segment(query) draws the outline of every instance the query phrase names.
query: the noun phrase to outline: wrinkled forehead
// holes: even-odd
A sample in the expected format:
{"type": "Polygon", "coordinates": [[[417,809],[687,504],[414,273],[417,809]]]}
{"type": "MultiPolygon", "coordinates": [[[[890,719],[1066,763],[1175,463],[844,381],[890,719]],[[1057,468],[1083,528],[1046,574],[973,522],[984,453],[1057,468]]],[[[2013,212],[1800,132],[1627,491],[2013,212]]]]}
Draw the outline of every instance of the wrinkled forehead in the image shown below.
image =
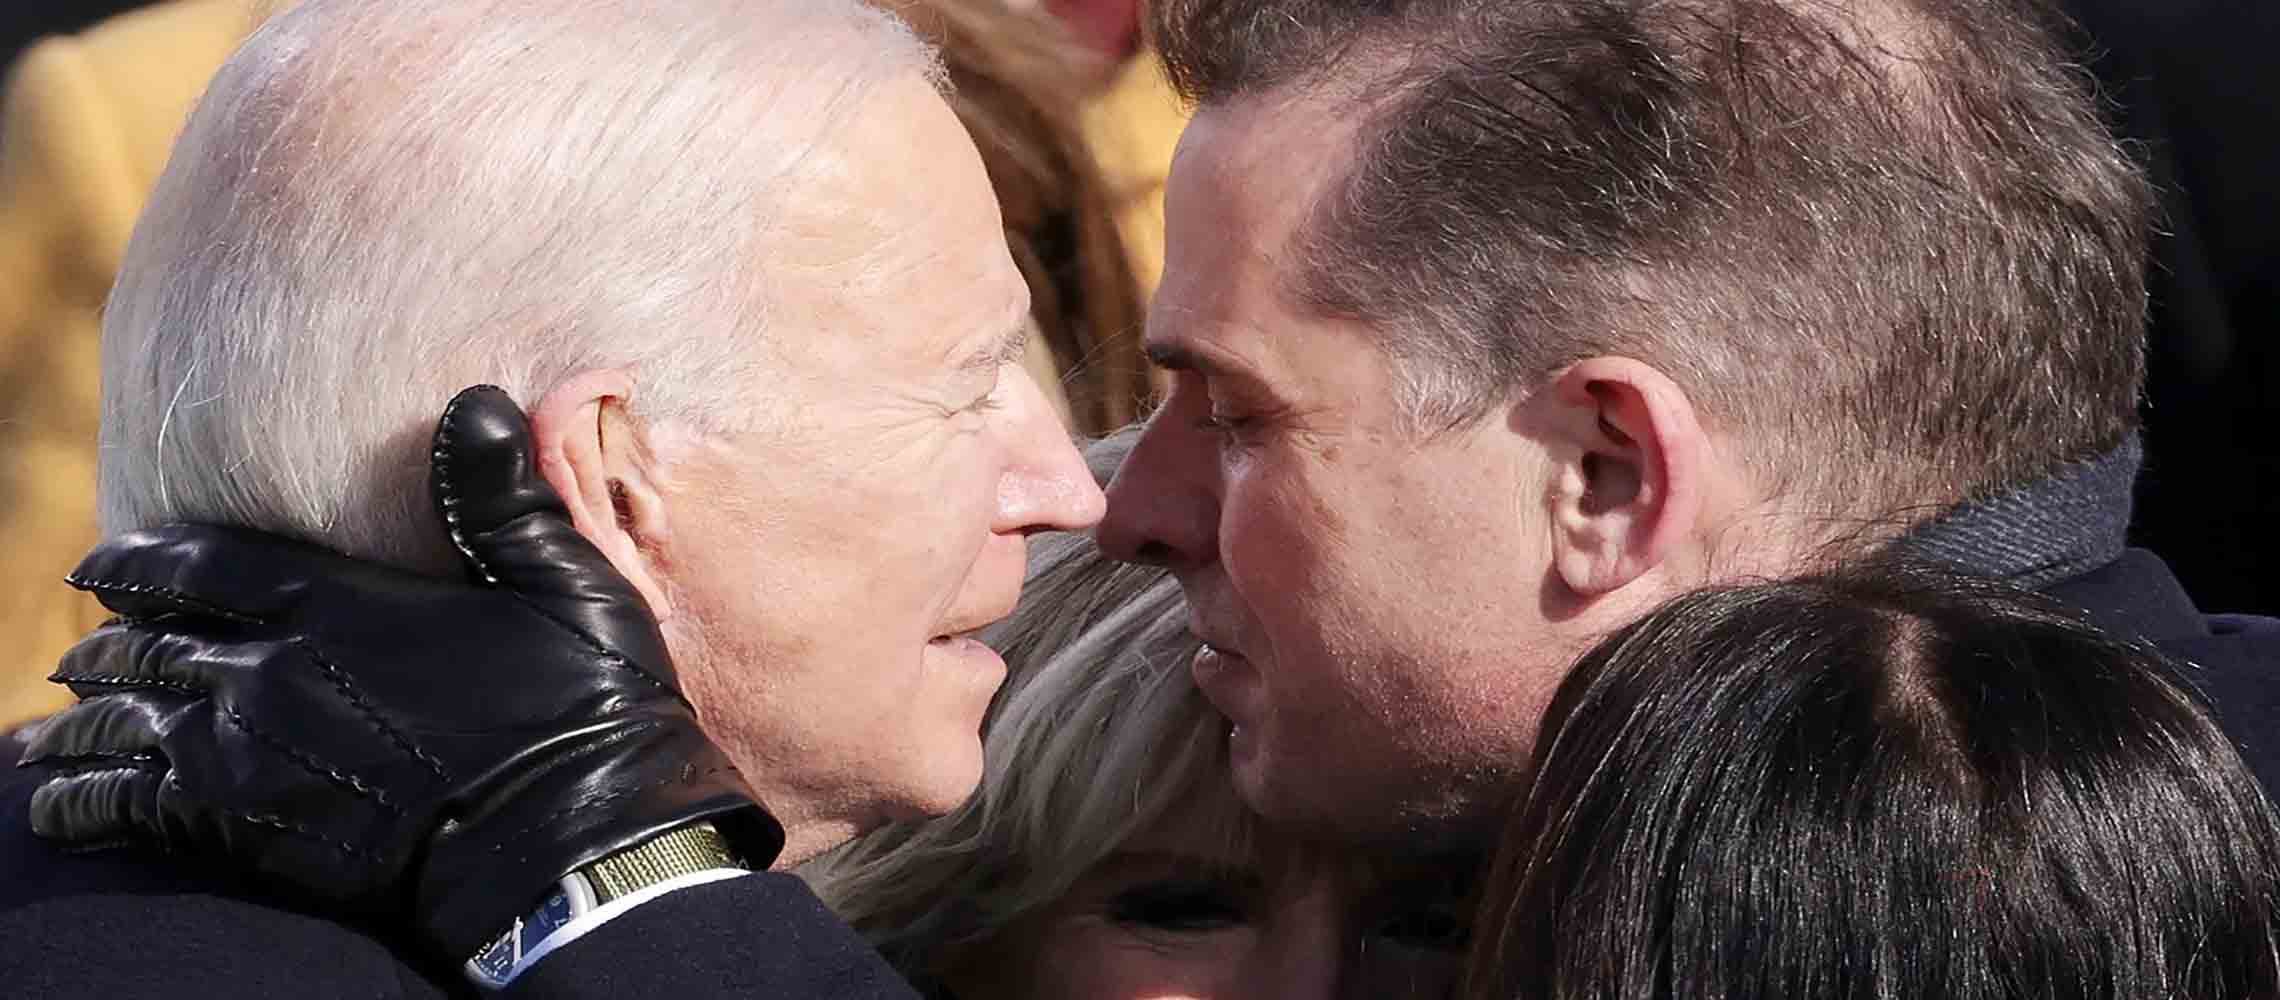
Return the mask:
{"type": "MultiPolygon", "coordinates": [[[[1017,325],[1027,313],[1028,289],[1008,250],[998,205],[973,141],[929,80],[908,76],[883,83],[854,110],[841,130],[802,162],[779,223],[771,227],[759,266],[788,315],[776,326],[851,342],[905,335],[954,342],[1017,325]]],[[[916,359],[923,346],[903,343],[896,348],[916,359]]]]}

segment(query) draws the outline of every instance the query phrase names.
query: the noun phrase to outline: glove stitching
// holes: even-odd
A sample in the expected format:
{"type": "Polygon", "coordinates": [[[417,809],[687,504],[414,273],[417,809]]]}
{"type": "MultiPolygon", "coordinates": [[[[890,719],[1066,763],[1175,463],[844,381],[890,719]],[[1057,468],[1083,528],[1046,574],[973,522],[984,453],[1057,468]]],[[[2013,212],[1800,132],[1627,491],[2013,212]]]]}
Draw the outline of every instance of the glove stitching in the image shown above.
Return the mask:
{"type": "MultiPolygon", "coordinates": [[[[380,854],[320,833],[275,815],[244,810],[224,811],[228,814],[250,823],[303,837],[329,847],[340,853],[385,865],[386,859],[380,854]]],[[[181,782],[181,773],[177,770],[169,770],[162,783],[178,796],[190,797],[181,782]]],[[[178,845],[172,838],[162,837],[161,842],[171,853],[178,845]]]]}
{"type": "Polygon", "coordinates": [[[305,770],[373,799],[375,803],[393,815],[402,816],[404,810],[395,804],[383,789],[369,785],[357,778],[326,765],[312,756],[291,746],[282,739],[253,724],[234,708],[224,706],[222,710],[225,716],[234,726],[294,762],[305,770]]]}
{"type": "MultiPolygon", "coordinates": [[[[54,765],[65,768],[78,764],[118,761],[141,764],[165,763],[163,759],[156,751],[127,751],[90,749],[64,754],[52,754],[27,758],[18,765],[54,765]]],[[[100,771],[113,771],[126,773],[143,772],[141,768],[104,767],[87,770],[67,770],[66,775],[75,777],[100,771]]]]}
{"type": "Polygon", "coordinates": [[[463,392],[452,398],[443,414],[431,448],[431,466],[434,470],[441,501],[439,505],[447,527],[447,534],[455,546],[487,583],[497,586],[500,582],[468,542],[462,529],[459,509],[461,502],[452,475],[451,452],[445,441],[456,436],[455,422],[461,406],[471,393],[463,392]]]}
{"type": "MultiPolygon", "coordinates": [[[[221,618],[242,624],[267,625],[272,623],[263,618],[224,607],[175,589],[143,584],[99,580],[74,573],[65,577],[65,582],[76,589],[89,592],[112,591],[166,598],[193,612],[221,618]]],[[[150,616],[121,616],[134,620],[143,620],[150,616]]]]}
{"type": "Polygon", "coordinates": [[[73,675],[59,671],[47,677],[48,682],[60,684],[81,684],[110,687],[147,687],[168,690],[191,695],[208,695],[210,691],[184,682],[155,678],[102,674],[73,675]]]}
{"type": "MultiPolygon", "coordinates": [[[[461,406],[470,394],[463,391],[448,403],[432,445],[430,456],[448,536],[454,545],[485,582],[497,586],[502,582],[468,540],[459,512],[462,503],[452,473],[452,454],[445,442],[456,435],[455,422],[461,406]]],[[[672,695],[684,705],[689,704],[682,693],[633,663],[587,632],[510,588],[507,592],[539,615],[583,641],[609,665],[628,670],[655,687],[672,695]]]]}
{"type": "Polygon", "coordinates": [[[534,612],[585,643],[591,651],[608,665],[628,671],[659,690],[671,695],[684,706],[694,709],[682,692],[658,679],[649,671],[637,665],[585,630],[520,593],[509,588],[507,593],[534,612]]]}
{"type": "Polygon", "coordinates": [[[245,811],[235,813],[241,819],[254,824],[297,835],[317,842],[344,854],[377,863],[385,861],[381,855],[314,831],[276,816],[245,811]]]}
{"type": "Polygon", "coordinates": [[[302,650],[326,675],[343,697],[364,714],[371,723],[399,749],[422,764],[437,778],[447,784],[452,780],[441,762],[420,749],[397,730],[380,711],[360,694],[347,674],[330,660],[312,643],[303,637],[295,636],[290,641],[302,650]]]}

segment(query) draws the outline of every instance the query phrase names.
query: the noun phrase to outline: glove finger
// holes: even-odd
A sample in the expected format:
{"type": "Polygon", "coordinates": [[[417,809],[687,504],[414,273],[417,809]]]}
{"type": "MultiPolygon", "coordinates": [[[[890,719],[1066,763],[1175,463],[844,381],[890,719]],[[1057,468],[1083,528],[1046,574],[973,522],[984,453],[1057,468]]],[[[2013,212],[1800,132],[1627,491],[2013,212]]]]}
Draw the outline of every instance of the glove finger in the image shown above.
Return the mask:
{"type": "Polygon", "coordinates": [[[139,766],[148,762],[164,763],[160,747],[165,735],[172,730],[183,711],[198,700],[197,696],[168,690],[147,688],[120,690],[74,704],[49,719],[37,730],[18,763],[22,765],[91,763],[139,766]]]}
{"type": "Polygon", "coordinates": [[[259,669],[257,664],[281,660],[285,656],[282,642],[238,637],[222,639],[174,628],[171,620],[159,623],[118,621],[99,627],[66,651],[49,681],[67,685],[80,698],[92,698],[123,688],[158,688],[189,694],[205,693],[228,681],[231,674],[259,669]]]}
{"type": "Polygon", "coordinates": [[[475,386],[456,395],[439,422],[431,458],[431,490],[449,534],[477,580],[510,589],[534,607],[601,646],[669,681],[672,672],[652,611],[598,549],[576,530],[566,506],[539,472],[535,446],[525,414],[504,391],[492,386],[475,386]]]}
{"type": "Polygon", "coordinates": [[[214,525],[175,524],[119,534],[98,544],[66,579],[71,586],[94,595],[110,610],[133,618],[185,615],[246,625],[269,623],[286,615],[307,597],[312,582],[343,576],[358,577],[374,572],[368,565],[310,544],[247,529],[214,525]]]}
{"type": "Polygon", "coordinates": [[[162,761],[157,764],[128,764],[70,771],[50,777],[34,790],[29,806],[32,831],[43,837],[89,847],[131,842],[164,842],[164,830],[157,806],[166,777],[162,761]]]}

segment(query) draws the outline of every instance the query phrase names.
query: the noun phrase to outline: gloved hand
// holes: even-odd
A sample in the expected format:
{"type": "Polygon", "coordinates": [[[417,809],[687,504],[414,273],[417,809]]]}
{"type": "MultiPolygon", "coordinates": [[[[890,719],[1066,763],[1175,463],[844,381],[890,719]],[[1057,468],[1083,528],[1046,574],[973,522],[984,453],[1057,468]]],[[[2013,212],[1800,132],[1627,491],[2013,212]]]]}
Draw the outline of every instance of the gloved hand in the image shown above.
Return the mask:
{"type": "Polygon", "coordinates": [[[500,389],[477,386],[454,398],[434,436],[433,497],[467,569],[467,582],[418,576],[250,530],[185,524],[122,535],[95,548],[70,579],[121,616],[72,648],[54,677],[85,699],[42,726],[23,763],[61,766],[34,793],[31,821],[39,834],[87,845],[136,842],[221,856],[263,877],[363,916],[404,921],[447,961],[466,960],[571,870],[680,826],[710,818],[750,866],[766,867],[783,839],[728,760],[700,732],[649,609],[600,552],[576,532],[557,494],[538,475],[526,418],[500,389]]]}

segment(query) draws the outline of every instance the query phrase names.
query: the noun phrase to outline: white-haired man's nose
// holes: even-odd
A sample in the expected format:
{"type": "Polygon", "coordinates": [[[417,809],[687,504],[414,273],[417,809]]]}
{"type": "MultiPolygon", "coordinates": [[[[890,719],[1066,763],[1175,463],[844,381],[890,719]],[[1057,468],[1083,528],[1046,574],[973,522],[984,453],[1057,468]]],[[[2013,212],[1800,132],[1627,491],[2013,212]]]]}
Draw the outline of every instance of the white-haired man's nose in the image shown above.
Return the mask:
{"type": "Polygon", "coordinates": [[[1079,531],[1092,527],[1103,515],[1106,500],[1059,417],[1027,371],[1014,370],[1004,376],[1013,381],[1009,406],[1015,425],[1011,432],[1012,454],[999,489],[997,529],[1002,533],[1054,530],[1079,531]]]}

